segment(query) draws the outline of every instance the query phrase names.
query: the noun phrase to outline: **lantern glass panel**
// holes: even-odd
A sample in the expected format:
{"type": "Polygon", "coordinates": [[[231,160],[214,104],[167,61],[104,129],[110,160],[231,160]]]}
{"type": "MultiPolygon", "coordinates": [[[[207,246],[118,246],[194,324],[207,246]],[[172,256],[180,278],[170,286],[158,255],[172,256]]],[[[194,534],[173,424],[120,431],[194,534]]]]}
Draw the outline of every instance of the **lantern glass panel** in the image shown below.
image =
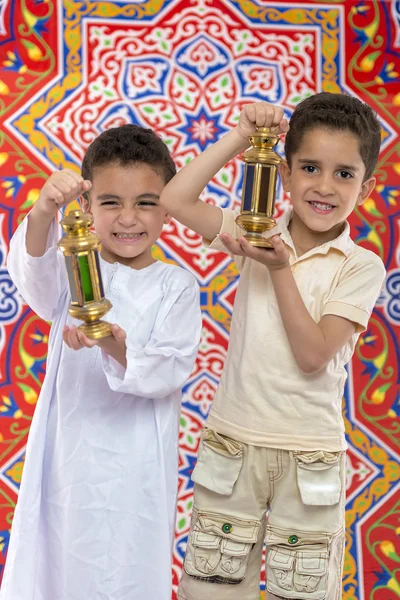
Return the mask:
{"type": "Polygon", "coordinates": [[[79,303],[79,301],[77,293],[75,280],[74,276],[73,265],[73,260],[71,255],[67,256],[65,256],[65,262],[67,271],[72,302],[80,304],[79,303]]]}
{"type": "Polygon", "coordinates": [[[245,186],[244,193],[242,211],[251,211],[252,207],[252,200],[254,177],[255,169],[255,165],[248,164],[246,165],[245,186]]]}
{"type": "Polygon", "coordinates": [[[260,185],[259,194],[258,211],[262,213],[268,213],[268,203],[270,183],[270,179],[272,174],[270,167],[262,167],[260,175],[260,185]]]}
{"type": "Polygon", "coordinates": [[[85,302],[89,302],[94,300],[94,295],[91,277],[88,256],[87,254],[83,255],[79,255],[78,258],[80,275],[82,284],[84,299],[85,302]]]}
{"type": "Polygon", "coordinates": [[[97,270],[98,275],[99,287],[100,295],[102,300],[104,297],[104,291],[102,279],[99,255],[98,251],[95,251],[94,253],[97,270]]]}

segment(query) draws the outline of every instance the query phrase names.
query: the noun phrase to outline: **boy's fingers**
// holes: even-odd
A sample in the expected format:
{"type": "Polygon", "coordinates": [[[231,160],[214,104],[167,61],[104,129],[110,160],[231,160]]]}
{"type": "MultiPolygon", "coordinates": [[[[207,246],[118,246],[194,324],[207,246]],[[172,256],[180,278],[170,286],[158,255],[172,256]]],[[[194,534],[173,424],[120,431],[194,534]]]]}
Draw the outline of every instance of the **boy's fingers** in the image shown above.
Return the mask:
{"type": "Polygon", "coordinates": [[[255,105],[256,107],[256,118],[255,122],[257,126],[257,127],[268,126],[269,126],[271,117],[269,113],[272,112],[268,110],[269,107],[264,105],[264,103],[260,103],[255,105]]]}
{"type": "Polygon", "coordinates": [[[82,348],[82,345],[78,337],[77,327],[73,326],[69,329],[68,338],[70,347],[75,350],[78,350],[82,348]]]}
{"type": "Polygon", "coordinates": [[[250,258],[256,260],[265,259],[265,249],[263,248],[252,245],[250,242],[243,237],[242,236],[239,240],[244,253],[250,258]]]}
{"type": "Polygon", "coordinates": [[[115,324],[113,324],[112,327],[112,332],[114,339],[118,342],[124,342],[126,339],[126,334],[124,330],[122,328],[115,324]]]}
{"type": "Polygon", "coordinates": [[[91,348],[98,344],[96,340],[92,340],[86,336],[83,332],[77,330],[76,335],[78,340],[80,344],[84,347],[91,348]]]}
{"type": "Polygon", "coordinates": [[[256,121],[256,108],[255,104],[250,104],[245,107],[244,111],[247,117],[251,123],[255,123],[256,121]]]}
{"type": "Polygon", "coordinates": [[[285,117],[281,120],[280,125],[280,130],[283,132],[288,132],[289,130],[289,120],[285,117]]]}
{"type": "Polygon", "coordinates": [[[238,241],[233,239],[230,235],[226,234],[222,234],[220,237],[224,245],[228,250],[231,253],[235,255],[242,255],[243,251],[239,242],[238,241]]]}
{"type": "Polygon", "coordinates": [[[286,250],[286,248],[280,237],[281,236],[273,236],[272,241],[274,250],[278,253],[281,253],[286,250]]]}
{"type": "Polygon", "coordinates": [[[66,325],[63,330],[63,340],[67,346],[71,348],[71,346],[69,340],[69,329],[66,325]]]}
{"type": "Polygon", "coordinates": [[[43,187],[44,192],[44,196],[49,200],[53,200],[57,205],[62,206],[64,202],[64,196],[61,190],[52,183],[48,182],[48,184],[45,191],[43,187]]]}
{"type": "Polygon", "coordinates": [[[252,250],[254,246],[244,237],[242,236],[238,238],[238,241],[242,249],[247,252],[252,250]]]}

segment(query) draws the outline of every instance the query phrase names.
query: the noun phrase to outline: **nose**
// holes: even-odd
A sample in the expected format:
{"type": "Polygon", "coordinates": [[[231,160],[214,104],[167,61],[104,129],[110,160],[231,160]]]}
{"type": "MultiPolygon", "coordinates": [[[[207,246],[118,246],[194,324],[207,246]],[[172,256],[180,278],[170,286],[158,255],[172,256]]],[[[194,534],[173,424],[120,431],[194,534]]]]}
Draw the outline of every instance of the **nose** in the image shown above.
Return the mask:
{"type": "Polygon", "coordinates": [[[119,224],[127,228],[131,227],[137,223],[137,216],[136,211],[134,208],[130,207],[122,207],[118,217],[118,220],[119,224]]]}
{"type": "Polygon", "coordinates": [[[318,177],[315,180],[315,185],[314,183],[315,190],[319,195],[324,196],[328,196],[334,194],[334,183],[332,177],[329,173],[320,173],[318,177]]]}

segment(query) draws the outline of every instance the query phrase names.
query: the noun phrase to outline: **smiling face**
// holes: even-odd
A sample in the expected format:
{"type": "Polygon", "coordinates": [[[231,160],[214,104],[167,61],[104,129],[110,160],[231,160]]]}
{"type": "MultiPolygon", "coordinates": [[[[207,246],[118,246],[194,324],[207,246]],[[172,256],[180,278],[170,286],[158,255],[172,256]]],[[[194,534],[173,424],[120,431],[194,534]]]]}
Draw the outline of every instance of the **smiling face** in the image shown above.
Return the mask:
{"type": "Polygon", "coordinates": [[[119,262],[136,269],[144,268],[154,262],[152,255],[152,246],[159,237],[165,224],[169,223],[170,218],[159,202],[159,198],[165,183],[163,177],[146,163],[135,163],[124,165],[117,163],[110,163],[105,166],[94,168],[92,178],[92,187],[90,191],[90,207],[86,207],[93,216],[95,229],[102,242],[101,256],[109,263],[119,262]]]}
{"type": "Polygon", "coordinates": [[[283,187],[290,195],[293,208],[293,226],[299,240],[302,234],[313,235],[318,244],[335,239],[341,232],[345,221],[357,205],[361,204],[367,199],[375,184],[374,177],[364,181],[365,167],[359,152],[359,141],[356,135],[347,130],[337,130],[315,127],[305,133],[297,152],[291,156],[291,167],[284,163],[281,170],[283,187]]]}

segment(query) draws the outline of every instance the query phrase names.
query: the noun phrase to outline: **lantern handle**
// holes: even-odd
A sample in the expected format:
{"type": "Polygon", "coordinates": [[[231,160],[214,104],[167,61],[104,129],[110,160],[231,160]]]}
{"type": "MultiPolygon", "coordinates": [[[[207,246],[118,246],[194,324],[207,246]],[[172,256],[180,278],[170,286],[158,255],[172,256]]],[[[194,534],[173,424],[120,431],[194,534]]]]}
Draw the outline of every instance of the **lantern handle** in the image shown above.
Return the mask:
{"type": "MultiPolygon", "coordinates": [[[[80,209],[82,213],[86,211],[83,210],[83,201],[84,199],[82,194],[75,198],[79,208],[80,209]]],[[[58,209],[62,216],[64,216],[65,212],[63,212],[63,210],[67,205],[63,206],[59,206],[58,209]]],[[[58,207],[58,203],[56,203],[57,205],[58,207]]]]}

